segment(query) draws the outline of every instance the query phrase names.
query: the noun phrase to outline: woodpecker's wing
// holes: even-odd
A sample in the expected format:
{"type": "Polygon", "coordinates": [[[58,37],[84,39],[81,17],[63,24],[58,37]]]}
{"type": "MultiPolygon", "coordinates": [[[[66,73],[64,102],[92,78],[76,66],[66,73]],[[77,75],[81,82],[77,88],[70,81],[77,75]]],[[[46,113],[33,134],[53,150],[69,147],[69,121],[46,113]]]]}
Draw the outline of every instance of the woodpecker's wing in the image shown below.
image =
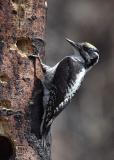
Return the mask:
{"type": "Polygon", "coordinates": [[[58,65],[55,72],[54,76],[51,82],[52,87],[51,87],[50,91],[49,100],[46,107],[45,114],[42,127],[42,134],[47,134],[49,129],[53,121],[57,116],[64,108],[64,107],[70,100],[76,91],[78,87],[79,84],[75,84],[76,82],[77,76],[83,68],[83,65],[78,61],[74,59],[76,58],[70,57],[65,57],[58,65]],[[47,133],[45,133],[46,131],[47,133]]]}
{"type": "MultiPolygon", "coordinates": [[[[63,110],[65,105],[69,102],[74,95],[76,91],[79,87],[84,73],[82,73],[83,67],[83,65],[78,61],[75,58],[71,57],[65,57],[60,63],[57,68],[54,76],[53,79],[52,83],[54,87],[56,87],[57,88],[53,90],[55,91],[56,89],[56,95],[54,101],[55,104],[54,104],[53,108],[55,117],[63,110]],[[80,78],[79,76],[81,72],[82,74],[82,76],[80,78]]],[[[51,96],[50,97],[51,99],[51,96]]]]}

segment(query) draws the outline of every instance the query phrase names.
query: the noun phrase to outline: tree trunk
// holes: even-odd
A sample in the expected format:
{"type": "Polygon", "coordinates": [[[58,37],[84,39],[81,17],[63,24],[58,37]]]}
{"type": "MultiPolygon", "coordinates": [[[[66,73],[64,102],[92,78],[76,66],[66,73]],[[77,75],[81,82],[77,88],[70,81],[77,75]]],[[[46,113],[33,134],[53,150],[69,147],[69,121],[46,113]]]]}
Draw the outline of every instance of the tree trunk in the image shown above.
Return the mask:
{"type": "Polygon", "coordinates": [[[42,103],[43,89],[42,84],[40,80],[43,76],[43,72],[39,61],[37,58],[36,60],[28,58],[28,54],[34,54],[39,53],[42,57],[44,54],[44,46],[45,32],[46,14],[47,4],[46,0],[0,0],[0,160],[30,160],[47,159],[46,154],[43,150],[39,141],[40,137],[40,128],[41,120],[43,112],[43,107],[42,103]]]}

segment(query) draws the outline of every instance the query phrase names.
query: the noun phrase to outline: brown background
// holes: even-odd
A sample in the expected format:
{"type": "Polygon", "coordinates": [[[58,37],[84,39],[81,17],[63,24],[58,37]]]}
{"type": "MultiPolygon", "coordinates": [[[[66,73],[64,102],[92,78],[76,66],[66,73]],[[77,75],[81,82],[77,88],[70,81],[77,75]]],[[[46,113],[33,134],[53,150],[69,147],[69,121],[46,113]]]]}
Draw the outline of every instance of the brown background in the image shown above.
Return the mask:
{"type": "Polygon", "coordinates": [[[73,0],[48,0],[48,18],[47,37],[46,60],[46,64],[53,65],[62,58],[72,52],[72,50],[67,42],[65,42],[64,38],[67,37],[73,40],[82,42],[83,41],[87,41],[95,45],[100,51],[100,59],[99,64],[92,69],[87,75],[84,80],[81,87],[76,96],[72,102],[67,108],[56,120],[53,125],[53,146],[52,148],[53,160],[114,160],[114,129],[113,124],[114,120],[114,1],[112,0],[73,0]]]}

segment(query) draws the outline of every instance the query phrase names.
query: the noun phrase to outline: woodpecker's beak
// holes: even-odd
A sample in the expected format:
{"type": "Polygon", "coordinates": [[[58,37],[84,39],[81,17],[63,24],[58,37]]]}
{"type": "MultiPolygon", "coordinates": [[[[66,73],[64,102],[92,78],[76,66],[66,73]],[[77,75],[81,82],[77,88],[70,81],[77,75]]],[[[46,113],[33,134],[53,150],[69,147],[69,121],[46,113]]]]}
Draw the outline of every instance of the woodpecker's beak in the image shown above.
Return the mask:
{"type": "Polygon", "coordinates": [[[80,43],[76,43],[73,41],[67,38],[65,38],[67,42],[69,42],[73,48],[75,55],[75,57],[78,61],[83,62],[84,62],[84,60],[80,52],[81,48],[81,47],[80,43]]]}
{"type": "Polygon", "coordinates": [[[71,46],[78,50],[82,47],[77,43],[77,44],[73,41],[67,38],[65,38],[67,42],[68,42],[72,45],[71,46]]]}
{"type": "Polygon", "coordinates": [[[74,48],[75,46],[75,42],[67,38],[65,38],[67,42],[69,42],[74,48]]]}

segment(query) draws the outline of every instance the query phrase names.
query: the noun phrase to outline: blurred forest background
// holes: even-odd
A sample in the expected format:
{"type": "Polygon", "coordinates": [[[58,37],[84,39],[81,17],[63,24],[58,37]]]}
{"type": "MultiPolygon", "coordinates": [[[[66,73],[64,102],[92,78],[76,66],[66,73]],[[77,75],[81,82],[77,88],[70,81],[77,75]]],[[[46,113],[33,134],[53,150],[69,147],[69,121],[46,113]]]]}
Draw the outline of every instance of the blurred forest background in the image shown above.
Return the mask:
{"type": "Polygon", "coordinates": [[[53,124],[52,131],[53,136],[52,159],[55,160],[114,160],[114,94],[114,0],[48,0],[47,32],[46,61],[47,64],[52,66],[53,65],[63,58],[63,57],[72,53],[72,49],[68,43],[66,42],[64,38],[67,37],[77,42],[87,41],[95,45],[99,49],[100,53],[100,60],[98,64],[87,74],[76,96],[73,100],[71,104],[68,105],[66,110],[59,116],[53,124]]]}

